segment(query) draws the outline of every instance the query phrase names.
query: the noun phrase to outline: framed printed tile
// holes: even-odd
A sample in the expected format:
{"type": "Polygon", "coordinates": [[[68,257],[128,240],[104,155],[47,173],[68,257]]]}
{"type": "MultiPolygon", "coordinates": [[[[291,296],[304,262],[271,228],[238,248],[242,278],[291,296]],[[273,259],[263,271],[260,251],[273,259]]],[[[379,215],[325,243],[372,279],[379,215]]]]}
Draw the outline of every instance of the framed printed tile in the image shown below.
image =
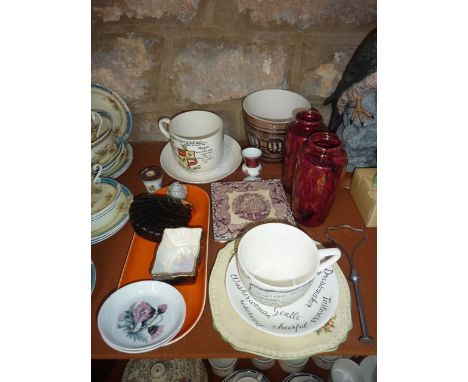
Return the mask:
{"type": "Polygon", "coordinates": [[[240,235],[251,226],[259,223],[263,221],[274,221],[283,222],[295,225],[295,224],[285,191],[279,179],[269,179],[258,181],[249,181],[215,182],[211,184],[211,198],[213,217],[213,229],[215,241],[224,242],[232,240],[240,235]]]}

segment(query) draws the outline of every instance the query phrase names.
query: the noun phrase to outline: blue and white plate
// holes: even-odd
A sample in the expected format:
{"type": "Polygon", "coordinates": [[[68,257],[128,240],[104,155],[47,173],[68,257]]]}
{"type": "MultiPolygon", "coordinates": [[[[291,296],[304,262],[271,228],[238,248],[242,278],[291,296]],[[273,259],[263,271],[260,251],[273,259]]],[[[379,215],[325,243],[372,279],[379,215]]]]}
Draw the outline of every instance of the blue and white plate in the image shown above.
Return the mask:
{"type": "Polygon", "coordinates": [[[96,269],[94,264],[92,260],[91,262],[91,293],[93,293],[95,287],[96,281],[96,269]]]}
{"type": "Polygon", "coordinates": [[[125,201],[126,205],[119,206],[119,212],[113,220],[108,224],[104,227],[96,231],[91,233],[91,243],[92,245],[100,242],[112,236],[120,230],[125,224],[129,219],[129,207],[133,199],[133,195],[127,187],[121,184],[121,189],[127,199],[125,201]]]}
{"type": "Polygon", "coordinates": [[[128,139],[132,130],[132,117],[129,108],[123,99],[113,90],[97,83],[91,83],[91,109],[93,110],[102,111],[108,114],[112,118],[113,124],[113,131],[114,135],[126,140],[128,139]]]}
{"type": "Polygon", "coordinates": [[[112,166],[105,169],[101,175],[105,177],[116,178],[123,174],[127,170],[131,164],[133,160],[133,151],[130,143],[125,141],[120,140],[121,143],[122,141],[124,146],[122,152],[122,153],[112,166]]]}

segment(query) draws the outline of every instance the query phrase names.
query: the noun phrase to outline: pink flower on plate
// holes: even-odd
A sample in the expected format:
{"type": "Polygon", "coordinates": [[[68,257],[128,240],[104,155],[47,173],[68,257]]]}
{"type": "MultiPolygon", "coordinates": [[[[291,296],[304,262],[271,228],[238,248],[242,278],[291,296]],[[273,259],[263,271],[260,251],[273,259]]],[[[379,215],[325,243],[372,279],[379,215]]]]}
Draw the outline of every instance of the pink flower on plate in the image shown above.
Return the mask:
{"type": "Polygon", "coordinates": [[[142,301],[141,303],[136,306],[135,307],[132,311],[132,313],[133,319],[135,324],[146,321],[147,320],[153,316],[156,312],[156,311],[151,305],[146,302],[142,301]]]}
{"type": "Polygon", "coordinates": [[[163,314],[167,309],[167,304],[160,304],[157,309],[157,313],[159,314],[163,314]]]}
{"type": "Polygon", "coordinates": [[[151,338],[151,340],[153,340],[160,336],[163,333],[164,325],[153,325],[155,326],[150,326],[148,329],[148,333],[150,334],[151,338]]]}

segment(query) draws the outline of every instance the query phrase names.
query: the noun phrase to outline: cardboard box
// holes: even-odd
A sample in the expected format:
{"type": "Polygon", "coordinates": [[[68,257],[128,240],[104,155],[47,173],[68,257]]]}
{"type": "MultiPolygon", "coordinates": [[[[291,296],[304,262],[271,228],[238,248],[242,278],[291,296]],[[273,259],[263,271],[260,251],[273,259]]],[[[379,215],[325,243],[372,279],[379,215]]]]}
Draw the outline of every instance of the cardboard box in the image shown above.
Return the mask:
{"type": "Polygon", "coordinates": [[[375,168],[357,168],[354,172],[351,183],[350,192],[355,203],[365,223],[366,227],[377,227],[377,185],[372,183],[375,175],[376,177],[377,169],[375,168]]]}

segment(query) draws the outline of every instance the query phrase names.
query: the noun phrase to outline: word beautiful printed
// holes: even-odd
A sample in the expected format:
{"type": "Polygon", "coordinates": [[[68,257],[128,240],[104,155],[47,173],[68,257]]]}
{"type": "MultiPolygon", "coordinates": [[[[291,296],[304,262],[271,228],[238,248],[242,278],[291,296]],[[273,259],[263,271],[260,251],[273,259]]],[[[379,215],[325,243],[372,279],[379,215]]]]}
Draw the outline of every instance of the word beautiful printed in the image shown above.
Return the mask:
{"type": "Polygon", "coordinates": [[[260,330],[286,336],[299,335],[316,330],[327,323],[333,314],[338,302],[337,290],[337,279],[333,269],[328,268],[323,271],[318,273],[308,293],[291,305],[283,307],[272,307],[264,305],[256,301],[242,283],[235,269],[229,274],[231,282],[235,288],[236,302],[235,307],[237,310],[241,309],[241,317],[248,321],[260,330]]]}

